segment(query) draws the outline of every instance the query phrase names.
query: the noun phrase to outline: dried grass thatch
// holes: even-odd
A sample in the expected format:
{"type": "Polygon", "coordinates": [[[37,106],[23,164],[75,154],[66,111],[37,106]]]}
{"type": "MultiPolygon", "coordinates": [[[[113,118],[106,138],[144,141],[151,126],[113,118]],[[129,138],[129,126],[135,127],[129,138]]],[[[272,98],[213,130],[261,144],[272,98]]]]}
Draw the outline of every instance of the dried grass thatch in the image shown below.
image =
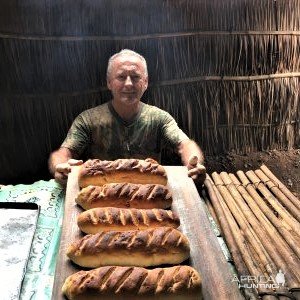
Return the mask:
{"type": "Polygon", "coordinates": [[[190,0],[142,1],[138,0],[66,1],[53,0],[45,2],[30,2],[25,5],[0,3],[0,97],[1,105],[0,118],[1,132],[0,141],[4,154],[0,160],[0,164],[5,174],[0,180],[16,177],[23,173],[35,174],[37,169],[46,168],[47,155],[60,144],[72,119],[81,110],[107,101],[111,97],[106,90],[106,66],[109,56],[123,48],[131,48],[143,54],[148,62],[151,85],[144,101],[168,110],[188,134],[200,144],[208,155],[231,150],[242,152],[265,149],[276,149],[300,147],[299,108],[300,42],[300,0],[270,0],[190,0]],[[36,147],[38,137],[40,147],[36,147]]]}

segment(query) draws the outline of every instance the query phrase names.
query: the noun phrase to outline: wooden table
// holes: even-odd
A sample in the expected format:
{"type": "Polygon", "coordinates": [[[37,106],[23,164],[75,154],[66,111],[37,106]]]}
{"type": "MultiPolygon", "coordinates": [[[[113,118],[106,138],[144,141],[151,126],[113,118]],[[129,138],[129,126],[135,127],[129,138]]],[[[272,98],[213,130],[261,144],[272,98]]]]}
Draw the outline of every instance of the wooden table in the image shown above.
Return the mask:
{"type": "MultiPolygon", "coordinates": [[[[168,184],[173,196],[173,201],[172,210],[178,213],[181,223],[179,230],[183,232],[189,239],[191,247],[191,255],[188,264],[195,268],[202,276],[203,284],[203,296],[205,300],[242,300],[243,298],[235,282],[232,282],[233,275],[221,249],[216,236],[213,231],[205,209],[205,203],[200,197],[192,179],[187,176],[187,171],[186,167],[176,166],[165,166],[168,176],[168,184]]],[[[64,299],[61,289],[66,277],[80,270],[75,264],[71,263],[66,254],[66,249],[71,242],[83,236],[77,226],[76,220],[77,216],[82,210],[74,201],[75,197],[79,191],[78,180],[78,167],[74,167],[69,176],[66,194],[64,217],[60,246],[57,262],[52,298],[53,300],[64,299]]]]}

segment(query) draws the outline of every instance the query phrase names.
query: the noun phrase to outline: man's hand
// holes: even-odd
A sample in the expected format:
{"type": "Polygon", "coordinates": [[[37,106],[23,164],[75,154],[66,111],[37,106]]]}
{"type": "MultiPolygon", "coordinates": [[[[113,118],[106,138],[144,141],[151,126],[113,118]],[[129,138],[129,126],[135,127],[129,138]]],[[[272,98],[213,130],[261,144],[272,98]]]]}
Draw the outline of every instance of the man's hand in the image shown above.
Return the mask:
{"type": "Polygon", "coordinates": [[[187,166],[188,170],[188,176],[192,178],[194,180],[196,184],[198,184],[202,185],[206,177],[206,168],[201,164],[204,160],[204,156],[202,151],[195,141],[188,139],[186,139],[179,143],[178,147],[178,151],[181,157],[183,164],[183,165],[187,166]]]}
{"type": "Polygon", "coordinates": [[[187,164],[188,172],[188,176],[192,178],[195,182],[196,183],[200,183],[198,184],[202,185],[205,179],[206,175],[206,169],[203,165],[198,162],[199,160],[197,156],[196,155],[189,157],[188,166],[187,164]]]}
{"type": "Polygon", "coordinates": [[[55,172],[54,177],[57,182],[63,185],[66,185],[67,181],[68,175],[71,171],[72,170],[72,166],[77,166],[83,164],[83,160],[69,159],[67,162],[58,164],[55,167],[55,172]]]}

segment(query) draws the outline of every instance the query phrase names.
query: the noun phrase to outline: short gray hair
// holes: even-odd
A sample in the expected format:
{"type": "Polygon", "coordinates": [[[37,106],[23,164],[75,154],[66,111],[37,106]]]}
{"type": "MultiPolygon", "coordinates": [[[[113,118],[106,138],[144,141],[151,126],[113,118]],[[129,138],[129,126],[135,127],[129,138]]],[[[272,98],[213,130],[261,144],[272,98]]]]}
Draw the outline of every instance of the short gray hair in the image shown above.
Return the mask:
{"type": "Polygon", "coordinates": [[[115,54],[109,58],[107,69],[107,78],[109,78],[109,76],[111,73],[112,66],[115,59],[121,56],[125,56],[126,55],[130,56],[134,56],[140,59],[142,63],[144,68],[145,76],[148,76],[147,64],[145,59],[143,56],[132,50],[126,49],[122,49],[121,51],[115,54]]]}

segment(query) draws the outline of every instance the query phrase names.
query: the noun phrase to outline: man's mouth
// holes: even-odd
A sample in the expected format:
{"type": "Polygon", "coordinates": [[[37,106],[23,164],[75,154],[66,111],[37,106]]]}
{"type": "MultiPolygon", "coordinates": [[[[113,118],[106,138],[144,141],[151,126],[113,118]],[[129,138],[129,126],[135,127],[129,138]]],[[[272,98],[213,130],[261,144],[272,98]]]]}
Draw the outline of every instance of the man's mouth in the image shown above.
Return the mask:
{"type": "Polygon", "coordinates": [[[130,96],[135,95],[135,92],[122,92],[122,94],[127,95],[132,95],[130,96]]]}

